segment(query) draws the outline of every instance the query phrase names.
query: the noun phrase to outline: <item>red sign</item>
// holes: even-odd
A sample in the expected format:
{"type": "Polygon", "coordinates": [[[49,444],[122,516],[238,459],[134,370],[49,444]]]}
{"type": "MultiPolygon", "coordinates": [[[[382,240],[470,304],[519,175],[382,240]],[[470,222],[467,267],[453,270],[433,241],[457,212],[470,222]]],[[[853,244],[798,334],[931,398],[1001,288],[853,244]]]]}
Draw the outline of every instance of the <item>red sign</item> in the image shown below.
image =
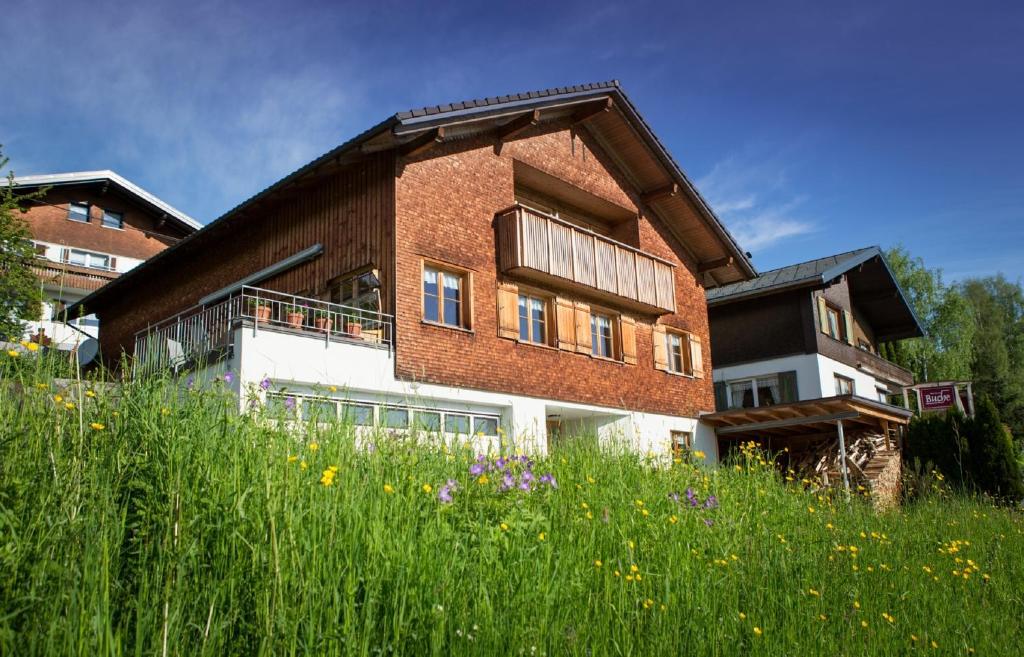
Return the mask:
{"type": "Polygon", "coordinates": [[[943,410],[954,406],[956,394],[955,386],[950,385],[948,386],[938,386],[927,388],[920,388],[919,392],[922,410],[929,411],[943,410]]]}

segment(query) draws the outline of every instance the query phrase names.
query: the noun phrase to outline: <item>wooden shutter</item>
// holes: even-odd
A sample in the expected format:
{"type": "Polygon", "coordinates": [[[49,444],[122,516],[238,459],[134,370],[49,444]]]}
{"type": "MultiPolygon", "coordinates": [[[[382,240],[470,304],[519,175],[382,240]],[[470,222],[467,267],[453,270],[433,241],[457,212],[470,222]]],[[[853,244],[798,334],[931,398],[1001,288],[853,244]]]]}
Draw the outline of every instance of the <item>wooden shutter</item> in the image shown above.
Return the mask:
{"type": "Polygon", "coordinates": [[[714,385],[715,407],[716,411],[723,411],[728,409],[728,404],[726,386],[726,382],[716,382],[714,385]]]}
{"type": "Polygon", "coordinates": [[[636,330],[636,324],[634,318],[626,316],[620,316],[620,351],[624,362],[628,364],[637,364],[636,330]]]}
{"type": "Polygon", "coordinates": [[[654,325],[652,331],[654,362],[655,369],[668,371],[668,359],[666,339],[666,330],[664,326],[660,325],[654,325]]]}
{"type": "Polygon", "coordinates": [[[818,315],[820,331],[827,334],[829,333],[829,326],[826,300],[822,295],[817,297],[818,315]]]}
{"type": "Polygon", "coordinates": [[[849,311],[843,310],[842,313],[845,331],[845,341],[849,344],[853,345],[854,341],[853,322],[852,315],[849,311]]]}
{"type": "Polygon", "coordinates": [[[692,334],[687,334],[690,352],[690,362],[693,376],[699,379],[704,378],[704,372],[702,352],[702,342],[699,336],[692,334]]]}
{"type": "Polygon", "coordinates": [[[111,256],[109,260],[109,266],[111,270],[116,271],[116,265],[117,261],[116,257],[111,256]]]}
{"type": "Polygon", "coordinates": [[[580,303],[575,303],[575,330],[576,352],[592,354],[591,328],[590,309],[589,304],[580,303]]]}
{"type": "Polygon", "coordinates": [[[556,324],[557,336],[556,345],[559,349],[568,350],[575,350],[576,341],[575,340],[576,333],[575,324],[575,309],[572,301],[562,298],[556,298],[554,302],[556,318],[556,324]]]}
{"type": "Polygon", "coordinates": [[[518,322],[518,289],[516,285],[504,283],[497,287],[497,301],[498,333],[499,337],[515,339],[519,337],[518,322]]]}

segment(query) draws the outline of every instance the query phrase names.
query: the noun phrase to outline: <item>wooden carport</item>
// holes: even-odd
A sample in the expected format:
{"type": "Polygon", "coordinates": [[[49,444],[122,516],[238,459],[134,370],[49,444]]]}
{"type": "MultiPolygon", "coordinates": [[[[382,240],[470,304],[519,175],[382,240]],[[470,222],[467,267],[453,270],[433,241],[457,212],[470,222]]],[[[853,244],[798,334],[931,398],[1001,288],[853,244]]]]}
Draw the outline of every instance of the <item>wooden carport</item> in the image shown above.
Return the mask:
{"type": "Polygon", "coordinates": [[[849,467],[857,468],[869,480],[871,464],[851,462],[846,443],[847,436],[852,433],[860,434],[881,435],[885,453],[897,455],[903,430],[912,416],[912,411],[852,395],[838,396],[763,407],[733,409],[700,416],[701,420],[713,427],[719,440],[720,452],[732,442],[753,441],[770,450],[788,448],[791,453],[798,453],[826,443],[836,442],[834,455],[845,486],[849,489],[849,467]]]}

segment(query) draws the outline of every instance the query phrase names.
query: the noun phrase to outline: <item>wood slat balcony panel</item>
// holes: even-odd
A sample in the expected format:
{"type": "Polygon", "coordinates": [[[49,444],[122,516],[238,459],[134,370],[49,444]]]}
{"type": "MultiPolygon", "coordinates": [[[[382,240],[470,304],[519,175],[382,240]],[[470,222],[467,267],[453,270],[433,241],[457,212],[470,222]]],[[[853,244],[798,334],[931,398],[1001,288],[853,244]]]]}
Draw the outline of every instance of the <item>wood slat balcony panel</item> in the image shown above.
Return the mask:
{"type": "Polygon", "coordinates": [[[499,237],[498,241],[499,259],[503,271],[508,271],[521,267],[520,231],[517,213],[511,212],[500,216],[498,223],[499,237]]]}
{"type": "Polygon", "coordinates": [[[614,244],[596,240],[595,248],[596,256],[596,280],[598,289],[617,294],[619,294],[617,271],[616,248],[614,244]]]}
{"type": "Polygon", "coordinates": [[[657,306],[675,311],[675,293],[674,280],[671,267],[659,262],[654,261],[654,265],[656,285],[657,306]]]}
{"type": "Polygon", "coordinates": [[[576,282],[592,287],[596,287],[595,237],[578,231],[574,231],[573,239],[574,241],[576,273],[576,282]]]}
{"type": "Polygon", "coordinates": [[[570,280],[577,280],[574,275],[573,252],[573,231],[571,227],[549,221],[551,268],[550,273],[570,280]]]}
{"type": "Polygon", "coordinates": [[[617,270],[619,294],[633,300],[638,300],[636,266],[636,262],[637,258],[635,254],[620,248],[616,248],[617,270]]]}
{"type": "Polygon", "coordinates": [[[638,300],[647,304],[657,306],[658,302],[655,278],[655,261],[648,258],[638,257],[636,261],[638,300]]]}
{"type": "Polygon", "coordinates": [[[548,227],[548,220],[543,217],[524,211],[521,224],[522,232],[522,253],[521,266],[532,268],[546,273],[550,273],[548,227]]]}

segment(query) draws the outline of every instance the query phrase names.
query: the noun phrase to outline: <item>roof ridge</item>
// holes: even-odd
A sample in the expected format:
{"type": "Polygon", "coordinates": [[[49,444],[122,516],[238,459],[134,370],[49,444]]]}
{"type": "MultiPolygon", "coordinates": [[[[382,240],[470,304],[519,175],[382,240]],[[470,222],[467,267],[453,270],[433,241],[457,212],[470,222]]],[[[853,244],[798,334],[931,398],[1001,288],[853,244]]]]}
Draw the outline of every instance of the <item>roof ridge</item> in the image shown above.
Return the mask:
{"type": "Polygon", "coordinates": [[[551,96],[605,89],[620,89],[620,82],[616,79],[606,81],[585,83],[567,86],[517,92],[502,95],[413,108],[395,113],[393,117],[399,120],[424,116],[443,114],[449,112],[488,106],[517,101],[529,100],[551,96]]]}
{"type": "MultiPolygon", "coordinates": [[[[881,247],[877,245],[872,245],[843,252],[828,255],[782,266],[760,272],[758,278],[766,276],[771,273],[815,262],[829,258],[836,258],[843,256],[859,253],[873,248],[881,250],[881,247]]],[[[741,283],[742,281],[737,283],[729,284],[730,285],[741,283]]],[[[720,287],[728,287],[728,285],[720,287]]]]}

